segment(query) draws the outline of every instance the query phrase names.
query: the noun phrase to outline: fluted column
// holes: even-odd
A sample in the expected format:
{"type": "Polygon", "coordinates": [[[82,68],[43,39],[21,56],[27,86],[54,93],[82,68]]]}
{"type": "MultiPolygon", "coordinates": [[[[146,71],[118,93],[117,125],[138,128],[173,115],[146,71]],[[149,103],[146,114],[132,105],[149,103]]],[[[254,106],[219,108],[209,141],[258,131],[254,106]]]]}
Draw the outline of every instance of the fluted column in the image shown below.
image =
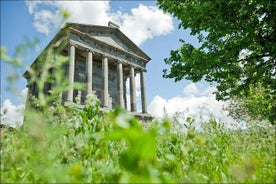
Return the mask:
{"type": "Polygon", "coordinates": [[[131,104],[130,102],[131,110],[132,112],[136,112],[137,111],[136,102],[136,92],[135,77],[134,67],[132,66],[130,66],[130,98],[131,104]]]}
{"type": "Polygon", "coordinates": [[[102,74],[103,86],[102,84],[103,88],[103,96],[102,94],[103,105],[104,107],[108,107],[108,60],[106,56],[104,55],[102,59],[102,74]]]}
{"type": "Polygon", "coordinates": [[[88,50],[86,62],[87,74],[87,95],[91,95],[92,93],[92,82],[93,66],[93,55],[91,50],[88,50]]]}
{"type": "Polygon", "coordinates": [[[146,71],[142,70],[140,72],[140,77],[141,93],[141,97],[142,109],[142,113],[147,113],[147,106],[146,102],[147,102],[146,96],[146,92],[145,77],[145,72],[146,71]]]}
{"type": "Polygon", "coordinates": [[[73,92],[74,78],[75,62],[75,47],[74,45],[70,45],[69,50],[70,57],[69,62],[68,75],[70,88],[67,93],[67,102],[73,102],[73,92]]]}
{"type": "Polygon", "coordinates": [[[123,67],[121,62],[119,60],[117,64],[118,78],[118,91],[119,103],[120,107],[125,108],[124,103],[124,96],[123,81],[123,67]]]}

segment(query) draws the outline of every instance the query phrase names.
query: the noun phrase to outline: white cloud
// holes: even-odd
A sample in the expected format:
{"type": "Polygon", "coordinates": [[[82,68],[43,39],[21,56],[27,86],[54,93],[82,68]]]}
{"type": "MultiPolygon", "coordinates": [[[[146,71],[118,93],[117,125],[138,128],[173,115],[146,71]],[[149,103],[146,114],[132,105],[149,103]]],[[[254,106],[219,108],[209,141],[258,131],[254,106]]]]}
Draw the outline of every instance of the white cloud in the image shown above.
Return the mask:
{"type": "Polygon", "coordinates": [[[11,99],[6,99],[3,104],[0,111],[1,113],[1,124],[4,124],[13,127],[17,127],[22,125],[23,123],[24,115],[25,103],[27,92],[27,88],[23,90],[22,91],[19,97],[20,104],[19,105],[15,105],[9,100],[11,99]]]}
{"type": "Polygon", "coordinates": [[[103,25],[107,25],[108,20],[109,22],[108,12],[110,11],[109,2],[107,1],[56,1],[55,0],[54,5],[58,10],[65,10],[69,12],[70,14],[69,21],[80,23],[91,24],[103,25]]]}
{"type": "Polygon", "coordinates": [[[113,15],[112,19],[116,22],[122,27],[122,31],[136,43],[139,45],[141,44],[148,39],[150,39],[156,36],[159,36],[169,34],[174,29],[172,21],[172,17],[164,13],[156,7],[150,6],[146,6],[142,4],[141,4],[136,8],[131,9],[131,14],[120,12],[122,11],[116,11],[118,12],[111,14],[113,15]]]}
{"type": "Polygon", "coordinates": [[[26,3],[28,10],[30,14],[33,14],[35,8],[38,2],[36,1],[26,1],[26,3]]]}
{"type": "Polygon", "coordinates": [[[197,95],[199,92],[197,86],[196,87],[195,83],[192,83],[190,84],[184,88],[183,93],[188,96],[190,96],[197,95]]]}
{"type": "Polygon", "coordinates": [[[100,25],[107,25],[108,21],[113,21],[120,26],[122,31],[132,40],[138,45],[140,45],[145,41],[154,37],[168,34],[174,30],[172,18],[170,15],[164,13],[156,7],[150,6],[146,6],[141,4],[136,8],[132,8],[129,13],[120,11],[112,12],[109,5],[109,1],[49,1],[27,1],[26,4],[28,8],[30,14],[33,15],[34,20],[33,24],[37,31],[48,35],[50,31],[56,29],[60,26],[61,22],[61,17],[60,10],[67,10],[70,14],[68,21],[71,22],[100,25]]]}
{"type": "Polygon", "coordinates": [[[37,31],[45,34],[48,35],[50,34],[50,29],[51,31],[53,27],[54,29],[56,25],[54,22],[51,21],[55,20],[59,25],[61,22],[61,17],[59,15],[59,11],[51,12],[53,11],[46,10],[42,10],[40,11],[35,13],[34,18],[34,26],[37,30],[37,31]]]}
{"type": "Polygon", "coordinates": [[[54,3],[51,1],[26,1],[26,3],[28,10],[30,14],[33,14],[34,12],[38,7],[38,5],[43,3],[44,4],[48,5],[54,3]]]}
{"type": "Polygon", "coordinates": [[[83,23],[87,24],[106,25],[109,20],[108,16],[108,12],[110,8],[108,1],[27,1],[26,4],[28,8],[29,13],[33,16],[34,21],[33,24],[37,31],[44,34],[49,35],[52,30],[58,29],[59,26],[61,26],[62,20],[61,10],[65,10],[69,12],[70,16],[68,20],[70,22],[83,23]]]}
{"type": "Polygon", "coordinates": [[[172,117],[177,113],[179,114],[178,119],[181,122],[186,123],[186,119],[189,117],[195,119],[195,125],[193,126],[199,127],[200,124],[215,119],[217,122],[224,123],[224,126],[228,128],[233,127],[242,127],[235,120],[228,116],[228,113],[224,109],[225,106],[227,106],[227,102],[217,101],[213,93],[215,89],[214,87],[210,87],[201,91],[197,88],[196,84],[191,84],[185,87],[183,91],[186,96],[182,97],[174,97],[170,99],[166,99],[157,95],[153,99],[150,103],[148,107],[149,113],[158,118],[162,118],[166,115],[172,117]],[[202,97],[197,95],[202,94],[202,97]]]}
{"type": "Polygon", "coordinates": [[[155,96],[153,100],[151,102],[148,107],[148,110],[150,114],[156,117],[163,117],[164,115],[165,108],[168,107],[168,101],[165,99],[157,95],[158,96],[155,96]]]}

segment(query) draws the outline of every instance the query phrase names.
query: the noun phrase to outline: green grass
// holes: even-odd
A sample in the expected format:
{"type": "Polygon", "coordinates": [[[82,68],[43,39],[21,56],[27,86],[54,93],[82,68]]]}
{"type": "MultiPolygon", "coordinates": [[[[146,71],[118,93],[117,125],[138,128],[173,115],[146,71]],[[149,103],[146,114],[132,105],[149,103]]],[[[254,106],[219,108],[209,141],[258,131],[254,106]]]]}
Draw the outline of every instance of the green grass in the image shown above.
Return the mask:
{"type": "Polygon", "coordinates": [[[43,113],[32,111],[27,111],[24,126],[12,132],[7,129],[1,129],[1,183],[14,182],[45,182],[76,183],[93,182],[97,183],[108,182],[119,182],[126,183],[130,182],[179,183],[187,182],[196,183],[214,182],[219,183],[246,183],[275,183],[275,127],[252,127],[245,131],[240,130],[236,131],[224,130],[213,121],[206,124],[204,130],[200,132],[188,127],[186,133],[177,129],[173,128],[176,122],[168,119],[149,122],[140,122],[122,109],[118,109],[100,116],[97,102],[91,100],[82,111],[74,106],[66,108],[60,105],[52,107],[43,113]]]}

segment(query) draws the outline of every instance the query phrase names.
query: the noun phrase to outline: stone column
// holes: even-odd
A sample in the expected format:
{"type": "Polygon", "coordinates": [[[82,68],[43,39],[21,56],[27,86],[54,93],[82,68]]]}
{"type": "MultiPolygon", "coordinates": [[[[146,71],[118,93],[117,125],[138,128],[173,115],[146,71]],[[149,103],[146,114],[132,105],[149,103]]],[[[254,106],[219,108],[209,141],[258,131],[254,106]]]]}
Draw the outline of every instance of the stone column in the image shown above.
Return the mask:
{"type": "Polygon", "coordinates": [[[92,51],[90,50],[88,50],[86,62],[87,74],[87,95],[91,95],[92,93],[92,82],[93,66],[93,58],[92,51]]]}
{"type": "Polygon", "coordinates": [[[75,62],[75,47],[74,45],[70,45],[69,48],[70,59],[69,62],[68,75],[70,88],[67,93],[67,100],[65,101],[69,102],[73,102],[73,92],[74,78],[75,62]]]}
{"type": "Polygon", "coordinates": [[[134,67],[132,66],[130,66],[130,100],[131,104],[130,102],[131,110],[132,112],[136,112],[137,111],[136,102],[136,92],[135,77],[134,67]]]}
{"type": "Polygon", "coordinates": [[[121,62],[119,60],[117,64],[118,76],[118,96],[120,107],[125,108],[124,103],[124,96],[123,81],[123,67],[121,62]]]}
{"type": "Polygon", "coordinates": [[[30,89],[31,95],[34,96],[35,92],[35,85],[36,84],[32,83],[30,89]]]}
{"type": "Polygon", "coordinates": [[[102,96],[103,104],[104,107],[108,107],[108,103],[109,105],[108,100],[108,60],[106,56],[104,55],[102,59],[102,79],[103,83],[102,88],[103,86],[103,92],[102,96]]]}
{"type": "Polygon", "coordinates": [[[126,86],[127,88],[126,83],[127,78],[125,74],[123,76],[123,91],[124,95],[123,93],[124,103],[125,108],[126,110],[128,106],[127,105],[127,91],[126,86]]]}
{"type": "Polygon", "coordinates": [[[27,87],[27,94],[25,104],[25,109],[29,109],[31,102],[30,104],[31,96],[31,92],[32,94],[31,90],[32,84],[31,87],[29,83],[26,87],[27,87]]]}
{"type": "Polygon", "coordinates": [[[145,77],[145,70],[141,70],[140,72],[140,76],[141,92],[141,97],[142,109],[142,113],[147,113],[147,106],[146,102],[147,104],[146,96],[146,92],[145,77]]]}

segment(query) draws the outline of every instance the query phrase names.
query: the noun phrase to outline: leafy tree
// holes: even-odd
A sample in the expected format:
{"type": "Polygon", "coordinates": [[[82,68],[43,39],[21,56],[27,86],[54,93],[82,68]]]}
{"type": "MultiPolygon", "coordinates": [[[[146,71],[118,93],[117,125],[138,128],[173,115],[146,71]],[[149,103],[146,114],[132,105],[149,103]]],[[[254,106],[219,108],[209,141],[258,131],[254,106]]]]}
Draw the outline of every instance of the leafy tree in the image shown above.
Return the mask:
{"type": "Polygon", "coordinates": [[[162,0],[158,0],[158,4],[160,8],[176,17],[180,20],[179,28],[187,29],[191,29],[191,35],[196,35],[201,45],[197,48],[183,40],[179,40],[183,43],[180,49],[170,51],[170,57],[165,59],[165,63],[171,66],[170,70],[164,69],[164,78],[173,78],[178,81],[184,78],[196,82],[204,79],[209,82],[216,83],[218,91],[216,93],[217,99],[223,100],[238,96],[245,96],[249,93],[251,89],[259,85],[263,88],[271,95],[270,98],[275,99],[276,59],[276,33],[275,29],[276,25],[276,2],[272,0],[246,0],[242,1],[232,0],[227,1],[217,0],[176,0],[172,1],[162,0]]]}
{"type": "Polygon", "coordinates": [[[265,89],[261,88],[262,87],[259,87],[255,88],[251,88],[247,96],[245,97],[236,98],[232,98],[229,106],[227,109],[232,117],[237,120],[244,120],[251,123],[255,121],[268,120],[273,124],[275,124],[276,117],[275,104],[276,104],[275,97],[273,100],[272,95],[265,93],[265,89]]]}

